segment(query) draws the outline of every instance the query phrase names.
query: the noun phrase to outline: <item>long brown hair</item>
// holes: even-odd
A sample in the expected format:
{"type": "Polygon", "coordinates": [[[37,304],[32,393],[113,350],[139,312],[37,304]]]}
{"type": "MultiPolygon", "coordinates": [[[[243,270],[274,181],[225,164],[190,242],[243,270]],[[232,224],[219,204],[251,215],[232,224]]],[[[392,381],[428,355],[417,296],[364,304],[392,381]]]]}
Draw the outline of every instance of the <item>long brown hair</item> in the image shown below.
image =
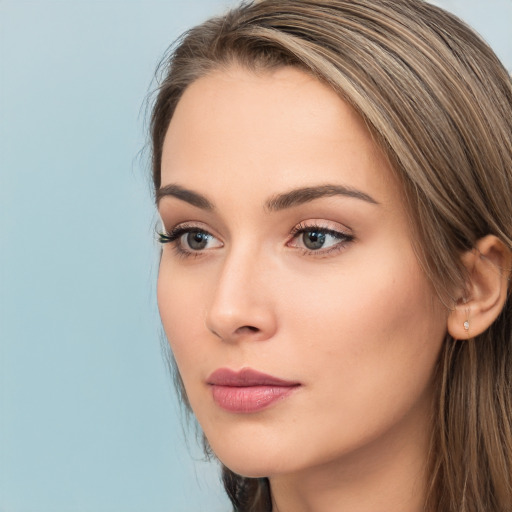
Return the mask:
{"type": "MultiPolygon", "coordinates": [[[[200,76],[235,63],[256,71],[295,65],[328,84],[363,117],[379,145],[384,149],[404,187],[416,240],[416,253],[424,271],[448,308],[455,306],[454,290],[462,288],[467,279],[459,256],[484,235],[493,234],[512,250],[512,85],[509,75],[490,48],[475,33],[454,16],[421,0],[263,0],[244,4],[187,32],[172,49],[162,65],[162,79],[153,108],[151,126],[154,190],[160,187],[160,170],[163,141],[173,112],[185,89],[200,76]]],[[[512,510],[512,302],[509,296],[501,315],[484,334],[460,342],[447,335],[436,373],[437,396],[434,404],[428,492],[424,510],[450,512],[503,512],[512,510]]],[[[236,511],[271,511],[269,480],[243,478],[224,467],[222,479],[236,511]]],[[[180,382],[182,397],[187,398],[180,382]]]]}

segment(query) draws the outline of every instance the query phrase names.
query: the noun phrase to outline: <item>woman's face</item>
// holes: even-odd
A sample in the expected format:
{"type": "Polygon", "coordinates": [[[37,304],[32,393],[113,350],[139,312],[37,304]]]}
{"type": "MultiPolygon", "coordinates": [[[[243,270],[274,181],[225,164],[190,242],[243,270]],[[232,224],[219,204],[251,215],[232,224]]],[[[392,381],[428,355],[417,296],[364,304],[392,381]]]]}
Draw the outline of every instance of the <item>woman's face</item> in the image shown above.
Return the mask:
{"type": "Polygon", "coordinates": [[[446,329],[447,314],[423,274],[413,250],[409,222],[400,187],[361,118],[329,88],[300,70],[289,68],[260,73],[234,68],[198,79],[183,93],[164,140],[159,208],[165,232],[158,284],[159,311],[193,410],[217,456],[234,471],[249,477],[285,474],[387,451],[395,455],[426,448],[434,369],[446,329]]]}

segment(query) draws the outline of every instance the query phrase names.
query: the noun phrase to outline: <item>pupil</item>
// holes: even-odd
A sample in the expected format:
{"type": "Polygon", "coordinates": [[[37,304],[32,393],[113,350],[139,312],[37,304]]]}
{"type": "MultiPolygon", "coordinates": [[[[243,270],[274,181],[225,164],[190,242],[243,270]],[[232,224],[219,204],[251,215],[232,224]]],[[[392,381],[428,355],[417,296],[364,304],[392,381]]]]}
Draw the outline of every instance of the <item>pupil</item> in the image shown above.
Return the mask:
{"type": "Polygon", "coordinates": [[[303,234],[303,242],[306,247],[311,250],[317,250],[322,248],[325,242],[326,235],[323,233],[314,231],[310,231],[303,234]]]}
{"type": "Polygon", "coordinates": [[[208,237],[204,232],[190,231],[187,236],[187,243],[191,249],[198,250],[204,249],[207,246],[208,237]]]}

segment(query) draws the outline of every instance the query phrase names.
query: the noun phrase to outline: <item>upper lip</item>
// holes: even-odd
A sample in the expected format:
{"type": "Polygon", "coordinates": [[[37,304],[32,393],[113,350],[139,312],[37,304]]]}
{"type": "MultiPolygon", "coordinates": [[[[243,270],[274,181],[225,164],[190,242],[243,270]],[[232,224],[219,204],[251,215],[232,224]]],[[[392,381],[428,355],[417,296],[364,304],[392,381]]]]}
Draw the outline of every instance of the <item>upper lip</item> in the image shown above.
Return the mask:
{"type": "Polygon", "coordinates": [[[207,379],[207,383],[211,385],[235,387],[269,386],[291,387],[299,385],[301,383],[294,381],[288,381],[248,368],[244,368],[239,371],[235,371],[227,368],[221,368],[214,371],[207,379]]]}

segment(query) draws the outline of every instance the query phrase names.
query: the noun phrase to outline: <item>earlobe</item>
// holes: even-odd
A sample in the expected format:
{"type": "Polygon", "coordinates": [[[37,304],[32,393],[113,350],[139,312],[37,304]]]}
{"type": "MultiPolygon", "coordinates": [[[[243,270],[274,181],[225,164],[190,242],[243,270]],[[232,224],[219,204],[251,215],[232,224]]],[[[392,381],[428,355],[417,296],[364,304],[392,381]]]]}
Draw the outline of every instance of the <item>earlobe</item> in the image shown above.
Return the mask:
{"type": "Polygon", "coordinates": [[[493,235],[489,235],[480,239],[472,250],[465,253],[461,258],[467,271],[468,279],[464,296],[458,300],[449,315],[447,326],[449,334],[456,339],[466,339],[474,337],[482,333],[496,320],[503,308],[507,298],[508,287],[512,266],[512,253],[499,238],[493,235]]]}

